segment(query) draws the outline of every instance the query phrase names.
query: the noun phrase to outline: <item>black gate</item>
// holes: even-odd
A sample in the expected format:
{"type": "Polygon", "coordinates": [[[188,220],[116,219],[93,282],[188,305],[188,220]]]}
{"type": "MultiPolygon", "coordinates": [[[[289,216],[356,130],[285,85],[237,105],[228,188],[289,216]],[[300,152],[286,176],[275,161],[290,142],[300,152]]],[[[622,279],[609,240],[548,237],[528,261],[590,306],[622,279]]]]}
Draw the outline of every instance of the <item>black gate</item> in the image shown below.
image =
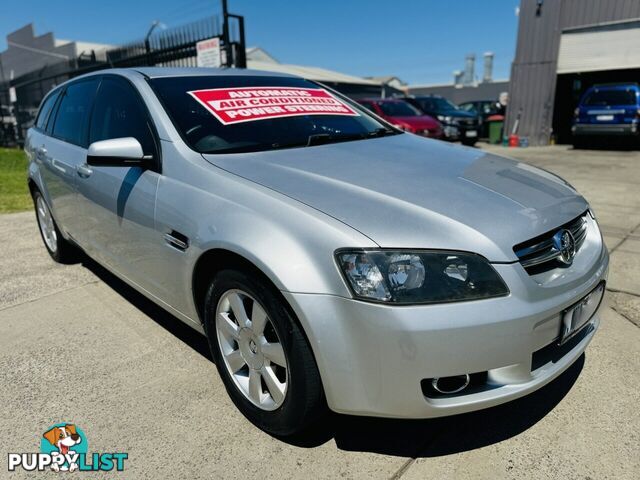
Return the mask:
{"type": "Polygon", "coordinates": [[[223,60],[226,56],[228,66],[245,67],[244,23],[242,16],[228,15],[229,24],[228,31],[224,32],[217,17],[211,17],[179,27],[162,31],[141,41],[133,42],[116,48],[99,51],[84,52],[76,58],[46,65],[41,69],[25,74],[4,85],[0,83],[0,106],[2,110],[0,134],[0,145],[22,145],[27,129],[32,125],[40,103],[50,89],[69,79],[82,74],[107,68],[145,66],[188,67],[196,67],[196,43],[202,40],[218,37],[222,39],[223,60]],[[15,89],[15,102],[10,101],[10,88],[15,89]],[[229,41],[224,45],[224,33],[228,35],[229,41]]]}

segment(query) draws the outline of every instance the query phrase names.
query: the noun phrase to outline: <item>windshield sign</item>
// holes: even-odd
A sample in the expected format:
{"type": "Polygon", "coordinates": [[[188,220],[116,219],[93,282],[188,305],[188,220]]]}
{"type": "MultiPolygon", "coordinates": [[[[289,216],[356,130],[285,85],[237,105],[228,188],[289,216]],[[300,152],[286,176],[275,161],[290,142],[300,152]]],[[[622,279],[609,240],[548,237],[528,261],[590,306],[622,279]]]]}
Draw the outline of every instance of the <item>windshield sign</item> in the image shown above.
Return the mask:
{"type": "Polygon", "coordinates": [[[191,91],[186,93],[191,95],[218,119],[224,125],[282,117],[302,116],[311,114],[318,115],[336,115],[359,116],[357,112],[331,95],[328,91],[318,88],[264,87],[247,87],[243,88],[223,88],[191,91]]]}

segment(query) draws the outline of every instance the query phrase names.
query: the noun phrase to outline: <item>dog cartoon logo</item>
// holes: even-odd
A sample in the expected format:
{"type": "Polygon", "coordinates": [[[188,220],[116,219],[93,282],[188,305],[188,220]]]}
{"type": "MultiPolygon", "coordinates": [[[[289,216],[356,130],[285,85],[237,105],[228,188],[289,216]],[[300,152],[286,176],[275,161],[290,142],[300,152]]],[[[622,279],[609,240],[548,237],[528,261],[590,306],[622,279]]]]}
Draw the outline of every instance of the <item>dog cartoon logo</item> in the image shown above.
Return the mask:
{"type": "MultiPolygon", "coordinates": [[[[50,451],[46,453],[56,454],[55,449],[58,449],[57,453],[67,460],[64,464],[52,463],[51,468],[55,471],[74,471],[78,469],[78,465],[76,461],[78,453],[85,453],[76,451],[75,447],[83,443],[83,439],[82,432],[74,424],[63,424],[54,426],[44,433],[43,438],[52,446],[46,449],[50,451]]],[[[83,450],[86,451],[86,441],[85,444],[83,450]]]]}
{"type": "Polygon", "coordinates": [[[40,452],[26,451],[8,453],[8,471],[13,472],[19,469],[29,472],[39,472],[52,470],[56,472],[94,472],[123,471],[129,456],[127,452],[110,451],[88,452],[88,441],[84,431],[74,423],[63,422],[50,426],[40,437],[40,452]]]}

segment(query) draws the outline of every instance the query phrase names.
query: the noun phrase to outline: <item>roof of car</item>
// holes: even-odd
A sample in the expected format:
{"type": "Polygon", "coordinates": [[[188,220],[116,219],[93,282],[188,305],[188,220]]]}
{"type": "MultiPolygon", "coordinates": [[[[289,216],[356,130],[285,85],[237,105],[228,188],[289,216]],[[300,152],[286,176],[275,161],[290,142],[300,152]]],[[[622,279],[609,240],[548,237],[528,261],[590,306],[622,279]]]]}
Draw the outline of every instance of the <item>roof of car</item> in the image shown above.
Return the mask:
{"type": "Polygon", "coordinates": [[[171,67],[137,67],[129,69],[138,72],[150,78],[172,77],[191,76],[267,76],[290,77],[296,77],[296,76],[284,73],[259,70],[227,68],[213,68],[191,67],[183,67],[179,68],[171,67]]]}
{"type": "Polygon", "coordinates": [[[627,88],[631,87],[635,88],[638,88],[639,86],[637,82],[622,82],[618,83],[607,83],[595,84],[590,88],[595,89],[606,89],[627,88]]]}
{"type": "Polygon", "coordinates": [[[88,73],[69,79],[53,88],[51,92],[64,88],[65,85],[83,78],[107,74],[114,74],[129,77],[141,74],[149,78],[183,77],[208,76],[251,76],[272,77],[295,78],[303,78],[298,76],[283,73],[258,70],[227,68],[175,67],[134,67],[130,68],[119,68],[103,69],[88,73]]]}
{"type": "Polygon", "coordinates": [[[102,69],[72,78],[57,86],[60,87],[68,83],[79,79],[98,75],[111,74],[121,75],[127,77],[141,74],[149,78],[184,77],[207,76],[253,76],[293,78],[302,78],[292,75],[283,73],[258,70],[227,68],[210,68],[182,67],[178,68],[172,67],[133,67],[131,68],[122,68],[102,69]]]}
{"type": "Polygon", "coordinates": [[[359,102],[388,102],[386,103],[395,102],[403,102],[402,98],[376,98],[370,97],[372,98],[363,98],[356,100],[359,102]]]}

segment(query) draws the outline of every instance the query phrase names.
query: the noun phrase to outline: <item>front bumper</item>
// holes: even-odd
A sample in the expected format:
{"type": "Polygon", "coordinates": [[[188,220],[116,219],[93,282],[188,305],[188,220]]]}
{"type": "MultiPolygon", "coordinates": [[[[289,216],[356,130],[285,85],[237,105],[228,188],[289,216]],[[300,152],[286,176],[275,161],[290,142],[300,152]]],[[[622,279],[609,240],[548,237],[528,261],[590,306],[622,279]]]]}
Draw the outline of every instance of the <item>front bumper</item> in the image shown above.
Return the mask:
{"type": "Polygon", "coordinates": [[[468,140],[476,140],[478,137],[478,124],[466,124],[455,122],[451,123],[442,123],[443,127],[443,134],[446,139],[451,141],[468,140]]]}
{"type": "Polygon", "coordinates": [[[606,136],[610,135],[613,136],[631,136],[638,135],[639,131],[638,128],[638,124],[634,123],[628,124],[577,124],[573,125],[572,130],[573,135],[578,136],[591,136],[595,135],[606,136]]]}
{"type": "Polygon", "coordinates": [[[494,265],[512,291],[508,297],[461,303],[397,307],[362,302],[337,296],[289,293],[283,292],[305,329],[318,364],[329,406],[334,411],[350,414],[402,418],[427,418],[456,414],[494,406],[525,395],[545,385],[563,372],[582,354],[599,325],[597,313],[582,336],[561,357],[550,355],[548,361],[541,354],[557,341],[560,330],[561,312],[586,295],[607,277],[608,254],[598,230],[589,233],[573,264],[561,274],[542,277],[530,277],[518,263],[494,265]],[[431,398],[423,393],[421,382],[426,379],[466,374],[487,372],[487,387],[468,394],[431,398]]]}
{"type": "Polygon", "coordinates": [[[432,129],[419,129],[412,132],[416,135],[428,138],[437,139],[442,139],[444,135],[443,130],[439,128],[436,128],[432,129]]]}

